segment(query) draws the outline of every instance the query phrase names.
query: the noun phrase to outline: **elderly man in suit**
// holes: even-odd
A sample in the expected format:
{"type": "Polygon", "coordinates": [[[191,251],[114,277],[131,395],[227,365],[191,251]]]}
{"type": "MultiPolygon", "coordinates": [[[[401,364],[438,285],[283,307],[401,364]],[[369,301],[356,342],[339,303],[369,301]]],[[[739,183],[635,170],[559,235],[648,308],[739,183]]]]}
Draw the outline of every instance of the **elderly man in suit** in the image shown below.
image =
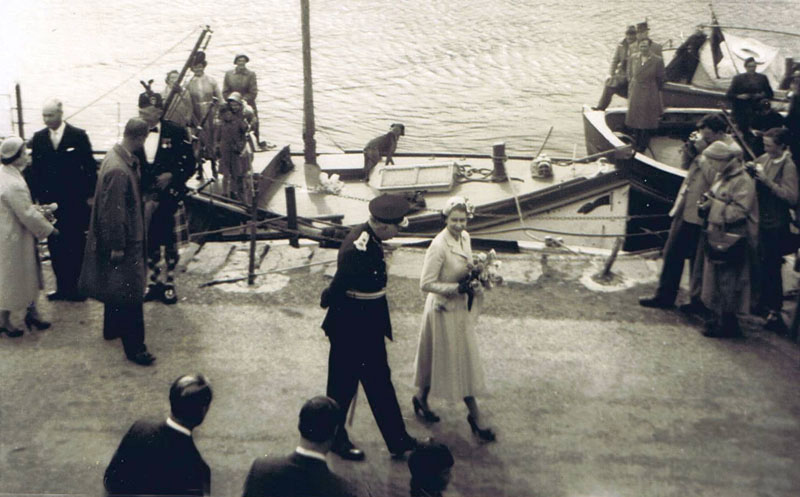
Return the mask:
{"type": "Polygon", "coordinates": [[[115,145],[102,162],[97,184],[79,285],[82,294],[97,299],[105,304],[103,336],[108,340],[121,337],[127,359],[144,366],[150,365],[156,358],[147,351],[144,341],[145,331],[143,312],[144,283],[146,278],[144,241],[145,237],[144,212],[140,189],[140,165],[134,153],[142,148],[149,131],[148,123],[138,118],[132,118],[126,123],[122,143],[115,145]]]}
{"type": "Polygon", "coordinates": [[[317,396],[307,401],[300,411],[298,428],[301,435],[299,445],[289,457],[260,457],[253,462],[244,486],[243,497],[265,497],[269,496],[292,497],[346,497],[356,495],[355,489],[346,481],[329,470],[326,460],[326,456],[334,440],[341,414],[339,406],[333,399],[323,396],[317,396]]]}
{"type": "Polygon", "coordinates": [[[201,456],[192,437],[193,430],[203,422],[212,400],[212,391],[209,383],[202,374],[181,376],[172,383],[169,395],[171,415],[164,419],[143,419],[136,421],[125,435],[105,471],[104,486],[110,496],[146,496],[161,495],[174,497],[210,495],[210,469],[201,456]]]}
{"type": "Polygon", "coordinates": [[[51,99],[44,104],[42,114],[46,127],[36,132],[31,140],[32,160],[27,176],[33,199],[40,204],[57,203],[56,224],[61,236],[48,238],[48,246],[56,282],[56,291],[47,295],[49,300],[81,301],[85,299],[78,295],[77,285],[82,263],[84,249],[91,210],[90,203],[97,178],[97,164],[92,155],[92,147],[85,131],[63,121],[63,106],[61,100],[51,99]]]}
{"type": "Polygon", "coordinates": [[[166,304],[173,304],[177,302],[173,273],[179,259],[175,228],[175,217],[188,190],[186,183],[194,172],[196,165],[195,158],[186,128],[166,119],[162,119],[164,113],[162,96],[147,90],[139,96],[139,117],[149,125],[149,133],[143,147],[135,153],[142,167],[142,187],[145,203],[147,230],[147,252],[150,281],[145,298],[146,301],[160,299],[166,304]],[[161,258],[163,246],[166,278],[162,282],[161,258]]]}
{"type": "Polygon", "coordinates": [[[393,339],[386,293],[387,275],[382,242],[395,236],[408,221],[405,217],[410,208],[408,202],[400,196],[384,194],[373,199],[369,204],[370,217],[367,223],[354,227],[346,237],[339,250],[336,274],[321,298],[321,305],[329,308],[322,326],[330,341],[327,392],[342,408],[339,427],[332,451],[341,457],[350,460],[364,460],[364,453],[353,445],[344,426],[345,415],[360,382],[362,384],[374,416],[389,451],[393,457],[400,457],[417,445],[417,440],[407,433],[391,379],[391,371],[388,365],[385,338],[393,339]]]}

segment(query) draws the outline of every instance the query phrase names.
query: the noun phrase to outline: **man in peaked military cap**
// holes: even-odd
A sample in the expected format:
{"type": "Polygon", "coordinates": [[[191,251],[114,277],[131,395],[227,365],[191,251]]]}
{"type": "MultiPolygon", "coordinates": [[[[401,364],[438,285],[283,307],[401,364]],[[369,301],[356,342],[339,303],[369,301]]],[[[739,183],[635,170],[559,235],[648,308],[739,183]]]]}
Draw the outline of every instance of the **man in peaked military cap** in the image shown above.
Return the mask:
{"type": "Polygon", "coordinates": [[[323,292],[321,303],[328,311],[322,326],[329,338],[331,346],[329,355],[327,395],[337,401],[342,409],[339,429],[331,451],[348,460],[362,460],[365,454],[352,444],[344,427],[345,416],[360,381],[363,387],[377,423],[390,453],[395,457],[399,457],[416,446],[417,441],[407,433],[391,379],[391,372],[388,364],[384,337],[392,339],[390,318],[386,294],[387,273],[381,242],[392,238],[408,222],[405,216],[411,207],[403,197],[385,194],[375,198],[369,203],[370,218],[367,223],[356,227],[347,235],[338,253],[337,270],[329,287],[323,292]]]}

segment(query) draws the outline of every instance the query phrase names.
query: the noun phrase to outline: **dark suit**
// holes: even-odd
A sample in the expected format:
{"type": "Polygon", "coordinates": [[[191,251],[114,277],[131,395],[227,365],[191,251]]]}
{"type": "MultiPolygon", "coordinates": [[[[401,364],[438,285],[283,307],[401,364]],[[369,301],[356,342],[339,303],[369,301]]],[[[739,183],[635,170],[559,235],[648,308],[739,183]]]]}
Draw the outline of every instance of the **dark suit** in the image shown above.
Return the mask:
{"type": "Polygon", "coordinates": [[[147,252],[152,266],[154,257],[157,262],[160,258],[160,246],[166,246],[168,265],[177,264],[177,251],[174,232],[175,228],[174,215],[187,191],[186,182],[195,171],[196,162],[186,129],[172,121],[162,120],[160,124],[160,134],[158,146],[153,162],[149,163],[143,150],[138,151],[137,155],[142,166],[142,193],[151,204],[152,213],[148,222],[147,238],[148,242],[147,252]],[[156,178],[163,173],[172,173],[172,180],[165,190],[159,190],[156,184],[156,178]]]}
{"type": "Polygon", "coordinates": [[[166,421],[152,420],[140,420],[134,423],[122,440],[105,472],[103,484],[110,495],[150,495],[195,496],[210,495],[210,469],[199,453],[193,441],[192,437],[179,432],[167,425],[166,421]]]}
{"type": "Polygon", "coordinates": [[[85,233],[88,227],[91,208],[86,201],[92,197],[97,177],[97,162],[93,159],[91,144],[85,131],[65,123],[64,131],[57,149],[53,148],[48,127],[36,132],[31,140],[32,152],[32,165],[26,173],[33,199],[42,204],[56,202],[59,207],[56,213],[57,220],[55,227],[60,231],[60,235],[47,239],[57,286],[57,292],[70,296],[76,296],[85,243],[85,233]]]}
{"type": "Polygon", "coordinates": [[[387,276],[382,245],[367,223],[352,229],[339,249],[337,271],[328,289],[329,308],[322,326],[329,338],[331,345],[329,356],[327,395],[337,401],[342,409],[342,417],[336,443],[343,443],[348,438],[344,425],[344,419],[360,380],[379,428],[390,451],[401,451],[406,445],[408,437],[392,383],[385,345],[385,337],[392,338],[388,304],[385,296],[373,299],[359,299],[348,296],[347,291],[372,293],[385,289],[387,276]],[[365,250],[360,250],[357,243],[363,232],[368,238],[365,250]]]}
{"type": "Polygon", "coordinates": [[[243,497],[347,497],[357,495],[353,486],[343,479],[330,471],[326,463],[321,460],[305,456],[296,452],[287,457],[264,457],[256,459],[252,465],[244,486],[243,497]]]}
{"type": "Polygon", "coordinates": [[[735,75],[732,79],[731,84],[726,94],[731,103],[733,116],[734,120],[741,131],[746,131],[751,128],[751,123],[754,113],[754,104],[762,98],[766,98],[771,99],[774,95],[768,78],[764,74],[758,73],[749,73],[745,72],[735,75]],[[742,95],[748,97],[744,99],[736,98],[742,95]]]}

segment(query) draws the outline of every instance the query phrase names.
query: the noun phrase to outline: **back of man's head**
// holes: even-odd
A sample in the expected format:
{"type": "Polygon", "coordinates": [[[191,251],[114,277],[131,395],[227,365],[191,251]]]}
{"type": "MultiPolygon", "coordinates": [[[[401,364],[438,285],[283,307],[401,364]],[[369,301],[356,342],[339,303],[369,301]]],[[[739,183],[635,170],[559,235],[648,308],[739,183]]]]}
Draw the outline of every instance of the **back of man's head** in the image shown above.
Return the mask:
{"type": "Polygon", "coordinates": [[[716,114],[706,114],[698,123],[697,128],[707,127],[716,133],[724,132],[727,128],[727,124],[725,120],[720,116],[716,114]]]}
{"type": "Polygon", "coordinates": [[[305,403],[300,411],[298,428],[302,437],[307,440],[319,444],[331,441],[334,437],[341,418],[341,409],[336,401],[326,396],[316,396],[305,403]]]}
{"type": "Polygon", "coordinates": [[[123,135],[124,139],[134,140],[146,138],[149,132],[149,126],[142,118],[135,117],[128,120],[125,127],[123,135]]]}
{"type": "Polygon", "coordinates": [[[177,421],[189,428],[194,428],[202,423],[213,397],[210,385],[204,376],[200,374],[184,375],[176,379],[171,386],[169,397],[172,415],[177,421]]]}

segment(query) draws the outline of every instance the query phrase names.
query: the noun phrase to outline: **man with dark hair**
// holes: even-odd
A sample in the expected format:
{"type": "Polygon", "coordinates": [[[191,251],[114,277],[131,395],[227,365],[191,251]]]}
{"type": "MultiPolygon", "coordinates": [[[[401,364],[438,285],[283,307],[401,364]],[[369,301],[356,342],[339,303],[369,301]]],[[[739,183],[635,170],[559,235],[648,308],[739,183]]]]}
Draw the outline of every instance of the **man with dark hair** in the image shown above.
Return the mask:
{"type": "Polygon", "coordinates": [[[326,456],[330,449],[338,428],[341,411],[338,404],[333,399],[323,396],[317,396],[306,402],[300,412],[298,428],[301,435],[300,442],[294,453],[287,457],[260,457],[253,462],[245,483],[243,497],[252,497],[281,496],[281,497],[352,496],[357,494],[352,485],[330,471],[327,465],[326,456]]]}
{"type": "Polygon", "coordinates": [[[144,344],[145,328],[143,313],[143,296],[146,277],[144,255],[145,225],[144,212],[140,188],[140,165],[135,153],[141,149],[148,135],[148,125],[143,119],[133,118],[127,122],[121,144],[117,144],[107,154],[101,166],[97,183],[79,284],[80,293],[105,303],[103,335],[106,340],[121,338],[127,358],[140,365],[149,366],[155,359],[144,344]]]}
{"type": "Polygon", "coordinates": [[[203,375],[183,375],[175,380],[170,390],[171,415],[164,420],[140,420],[135,422],[124,437],[105,472],[104,485],[110,496],[129,496],[136,495],[201,496],[210,495],[210,469],[199,453],[192,438],[192,430],[202,423],[213,398],[211,387],[203,375]]]}
{"type": "Polygon", "coordinates": [[[336,272],[331,283],[322,296],[321,305],[329,308],[322,326],[330,341],[327,392],[342,408],[339,427],[332,451],[341,457],[350,460],[364,460],[364,453],[353,445],[344,426],[345,415],[361,382],[374,416],[389,451],[393,457],[401,457],[416,446],[418,440],[408,435],[391,379],[391,371],[388,365],[385,338],[392,339],[392,330],[386,294],[387,274],[382,242],[395,236],[409,222],[405,217],[411,208],[404,198],[394,195],[385,194],[372,199],[369,204],[370,217],[367,223],[354,227],[346,237],[339,249],[336,272]]]}
{"type": "Polygon", "coordinates": [[[670,213],[673,219],[668,237],[662,252],[663,263],[655,296],[639,298],[639,302],[642,306],[660,308],[673,308],[678,292],[686,258],[690,260],[690,303],[680,306],[681,312],[702,313],[706,310],[700,298],[702,287],[702,246],[699,242],[702,229],[702,221],[698,214],[698,200],[708,191],[717,172],[716,162],[699,156],[716,142],[723,142],[741,156],[741,150],[730,135],[726,133],[727,125],[719,115],[707,114],[697,124],[698,135],[688,141],[683,153],[691,156],[689,168],[670,213]]]}
{"type": "Polygon", "coordinates": [[[78,285],[91,210],[90,203],[97,179],[97,163],[93,157],[91,144],[85,131],[63,121],[63,106],[61,100],[53,99],[43,104],[42,115],[46,127],[36,132],[31,140],[32,154],[32,163],[26,174],[34,201],[43,204],[58,203],[55,225],[61,235],[48,238],[48,246],[56,282],[56,291],[47,295],[49,300],[81,301],[85,298],[78,295],[78,285]]]}
{"type": "Polygon", "coordinates": [[[177,302],[173,273],[179,259],[175,229],[176,225],[175,219],[187,192],[186,181],[193,175],[196,165],[191,143],[186,128],[162,118],[164,112],[162,95],[147,90],[139,96],[139,116],[148,123],[150,131],[142,149],[136,152],[142,167],[142,188],[145,199],[147,230],[147,253],[150,278],[145,301],[161,299],[165,304],[173,304],[177,302]],[[162,282],[160,260],[163,246],[166,278],[162,282]]]}

